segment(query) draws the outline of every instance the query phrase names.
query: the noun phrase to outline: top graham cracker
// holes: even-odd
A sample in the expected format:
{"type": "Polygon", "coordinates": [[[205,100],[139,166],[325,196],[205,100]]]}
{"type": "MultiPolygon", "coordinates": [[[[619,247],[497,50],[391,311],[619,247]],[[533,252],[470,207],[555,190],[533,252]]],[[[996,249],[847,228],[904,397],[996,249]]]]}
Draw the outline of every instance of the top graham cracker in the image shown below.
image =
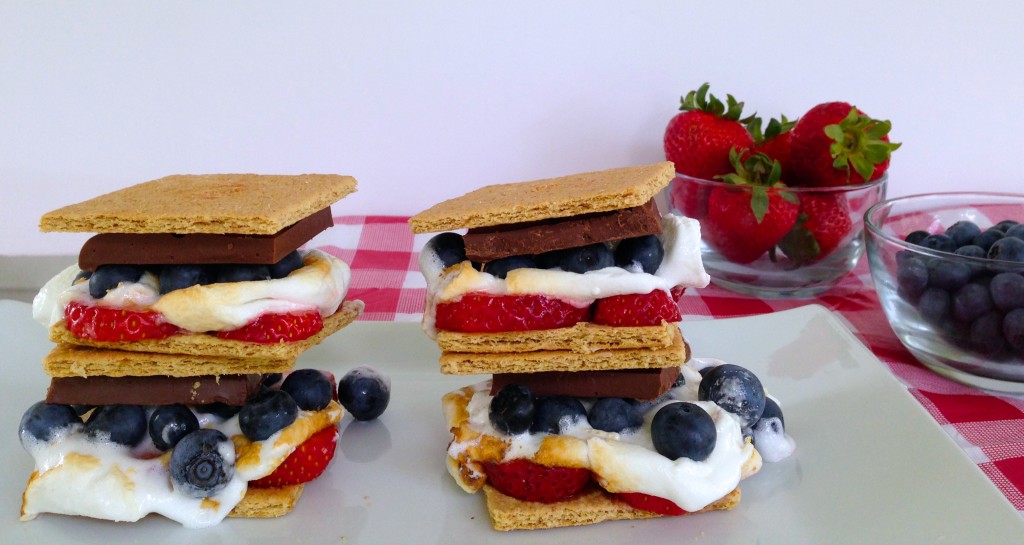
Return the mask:
{"type": "Polygon", "coordinates": [[[671,181],[675,173],[674,165],[670,161],[647,165],[620,168],[533,181],[485,186],[459,197],[442,202],[410,218],[409,223],[414,234],[428,233],[458,229],[483,227],[574,216],[582,214],[610,211],[644,205],[671,181]]]}
{"type": "Polygon", "coordinates": [[[46,213],[41,218],[39,227],[43,231],[114,233],[143,233],[272,235],[355,191],[357,181],[350,176],[322,174],[279,175],[234,174],[213,174],[209,175],[174,175],[128,187],[46,213]]]}

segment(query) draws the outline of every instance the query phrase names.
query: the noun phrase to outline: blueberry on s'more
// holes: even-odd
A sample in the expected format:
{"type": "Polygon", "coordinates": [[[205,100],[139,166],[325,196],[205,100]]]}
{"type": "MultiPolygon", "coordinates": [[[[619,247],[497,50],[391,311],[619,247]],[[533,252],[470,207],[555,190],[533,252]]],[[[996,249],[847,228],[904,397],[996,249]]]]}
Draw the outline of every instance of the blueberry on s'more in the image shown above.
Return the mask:
{"type": "MultiPolygon", "coordinates": [[[[423,327],[441,348],[440,369],[445,374],[490,374],[490,379],[444,395],[442,403],[450,437],[446,466],[459,487],[470,493],[483,490],[493,527],[498,530],[536,529],[730,509],[740,501],[739,481],[759,471],[762,459],[744,432],[745,421],[697,390],[702,376],[691,364],[689,349],[680,329],[679,295],[687,288],[702,288],[710,282],[701,262],[699,224],[691,218],[661,213],[654,198],[674,176],[673,164],[666,162],[533,181],[486,186],[434,206],[409,219],[413,233],[436,233],[420,254],[420,266],[428,284],[423,327]]],[[[761,401],[763,412],[764,392],[758,382],[747,389],[761,401]]]]}

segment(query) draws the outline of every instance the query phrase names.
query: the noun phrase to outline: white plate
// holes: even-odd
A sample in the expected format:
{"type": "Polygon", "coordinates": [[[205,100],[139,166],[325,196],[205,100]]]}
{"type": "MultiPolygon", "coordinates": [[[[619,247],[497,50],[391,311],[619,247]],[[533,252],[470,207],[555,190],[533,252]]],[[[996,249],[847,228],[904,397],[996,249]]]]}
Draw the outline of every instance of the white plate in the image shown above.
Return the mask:
{"type": "Polygon", "coordinates": [[[26,544],[135,543],[153,545],[248,543],[384,543],[587,543],[841,544],[916,543],[1022,543],[1024,521],[992,484],[893,378],[888,370],[826,310],[815,305],[758,317],[685,323],[684,331],[697,356],[716,357],[752,368],[783,403],[789,432],[798,442],[797,454],[784,462],[769,465],[742,485],[743,501],[734,511],[645,521],[623,521],[578,528],[506,533],[492,531],[481,498],[460,491],[444,470],[443,455],[447,441],[439,401],[442,394],[474,381],[475,377],[447,377],[437,372],[437,348],[422,335],[417,324],[357,323],[301,357],[299,367],[322,367],[340,374],[358,364],[369,364],[391,375],[393,392],[391,405],[379,421],[353,424],[347,416],[337,457],[323,478],[308,486],[295,511],[285,518],[265,520],[229,520],[209,530],[188,530],[155,515],[135,524],[119,524],[46,514],[27,524],[16,521],[23,487],[32,463],[15,438],[21,412],[43,396],[48,381],[38,363],[51,346],[42,327],[30,320],[28,305],[0,300],[0,323],[6,415],[0,421],[0,458],[7,466],[0,476],[0,542],[26,544]]]}

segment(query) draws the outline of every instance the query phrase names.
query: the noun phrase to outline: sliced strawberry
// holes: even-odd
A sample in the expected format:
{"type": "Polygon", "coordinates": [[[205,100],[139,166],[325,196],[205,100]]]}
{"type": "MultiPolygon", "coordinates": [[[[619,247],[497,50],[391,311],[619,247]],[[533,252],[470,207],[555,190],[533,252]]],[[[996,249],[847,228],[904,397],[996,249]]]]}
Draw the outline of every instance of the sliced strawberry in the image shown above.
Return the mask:
{"type": "Polygon", "coordinates": [[[317,310],[307,312],[282,314],[270,313],[261,315],[247,325],[237,329],[217,332],[216,336],[220,338],[266,344],[301,341],[314,335],[323,329],[323,318],[317,310]]]}
{"type": "Polygon", "coordinates": [[[673,300],[678,303],[685,292],[685,288],[681,286],[675,286],[670,290],[670,294],[673,300]]]}
{"type": "Polygon", "coordinates": [[[338,437],[338,426],[330,425],[314,434],[301,444],[269,475],[257,480],[249,482],[249,486],[257,488],[276,488],[300,484],[314,480],[322,474],[334,456],[338,437]]]}
{"type": "Polygon", "coordinates": [[[436,326],[439,330],[472,333],[538,330],[552,329],[571,326],[579,322],[589,320],[590,307],[579,308],[561,300],[539,295],[509,295],[499,296],[477,293],[465,294],[457,300],[438,304],[436,311],[436,326]]]}
{"type": "Polygon", "coordinates": [[[666,499],[642,493],[637,493],[617,493],[616,497],[636,509],[643,510],[659,514],[665,516],[678,516],[688,513],[674,503],[666,499]]]}
{"type": "Polygon", "coordinates": [[[663,321],[672,322],[679,322],[681,318],[678,306],[669,294],[662,290],[655,290],[647,294],[635,294],[614,296],[601,299],[597,301],[594,314],[593,322],[597,324],[621,327],[649,326],[658,325],[663,321]]]}
{"type": "Polygon", "coordinates": [[[165,320],[161,314],[153,311],[138,311],[87,305],[72,301],[65,308],[65,321],[67,329],[76,337],[103,342],[130,342],[151,339],[163,339],[179,333],[180,329],[165,320]]]}
{"type": "Polygon", "coordinates": [[[520,500],[547,503],[557,502],[570,498],[584,488],[591,480],[591,471],[583,468],[553,467],[540,465],[524,459],[518,459],[507,462],[497,463],[484,463],[484,469],[489,483],[496,489],[506,495],[520,500]]]}

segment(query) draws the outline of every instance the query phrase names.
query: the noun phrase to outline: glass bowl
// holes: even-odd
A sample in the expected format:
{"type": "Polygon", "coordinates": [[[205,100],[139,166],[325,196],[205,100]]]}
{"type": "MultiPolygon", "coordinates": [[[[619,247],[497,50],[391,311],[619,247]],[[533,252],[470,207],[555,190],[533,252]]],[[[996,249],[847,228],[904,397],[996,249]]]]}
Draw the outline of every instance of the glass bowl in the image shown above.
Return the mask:
{"type": "Polygon", "coordinates": [[[950,244],[934,236],[932,241],[908,242],[907,237],[942,234],[957,222],[971,222],[984,232],[994,229],[1006,231],[1007,227],[994,227],[1005,219],[1024,223],[1024,195],[986,193],[941,193],[900,197],[877,204],[866,212],[867,244],[871,273],[880,301],[890,325],[903,345],[920,361],[935,372],[963,383],[987,389],[1024,393],[1024,263],[991,258],[1012,256],[1011,246],[1022,247],[1021,243],[998,243],[999,253],[987,248],[999,236],[970,237],[971,228],[955,229],[957,241],[950,244]],[[978,246],[982,251],[958,249],[954,254],[949,250],[962,245],[978,246]]]}
{"type": "MultiPolygon", "coordinates": [[[[745,238],[753,229],[732,227],[729,214],[723,212],[730,206],[744,205],[753,196],[749,187],[677,174],[666,192],[671,209],[701,222],[701,249],[704,266],[714,284],[736,292],[763,298],[811,297],[830,290],[855,267],[863,252],[863,217],[866,210],[886,197],[887,175],[869,183],[850,186],[822,188],[782,188],[791,204],[787,213],[795,219],[774,246],[770,239],[748,249],[745,238]]],[[[756,231],[773,213],[770,207],[756,231]]]]}

